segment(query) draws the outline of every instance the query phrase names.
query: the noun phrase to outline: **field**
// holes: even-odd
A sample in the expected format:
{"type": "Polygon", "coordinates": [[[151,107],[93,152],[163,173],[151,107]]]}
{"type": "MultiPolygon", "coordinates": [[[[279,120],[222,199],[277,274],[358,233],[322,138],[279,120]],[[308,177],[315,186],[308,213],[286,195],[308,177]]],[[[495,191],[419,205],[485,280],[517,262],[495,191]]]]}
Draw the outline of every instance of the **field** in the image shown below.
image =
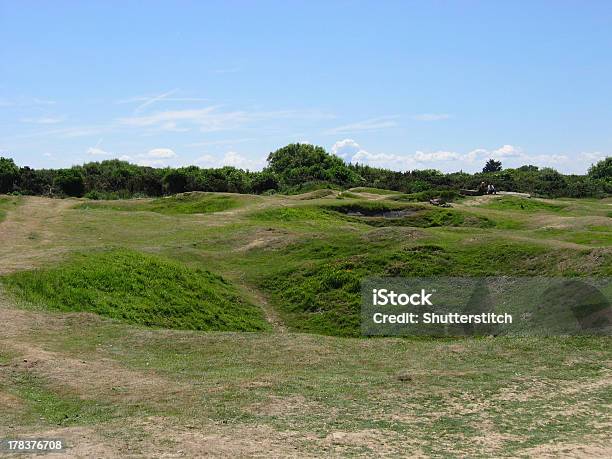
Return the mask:
{"type": "Polygon", "coordinates": [[[359,337],[360,280],[365,276],[506,275],[612,276],[612,199],[547,200],[492,196],[457,199],[450,208],[436,208],[414,197],[365,188],[346,191],[320,190],[305,195],[271,196],[195,193],[168,198],[113,201],[0,196],[0,437],[65,438],[73,455],[105,457],[134,456],[196,457],[201,455],[301,457],[308,456],[608,456],[612,455],[612,348],[609,337],[415,339],[359,337]]]}

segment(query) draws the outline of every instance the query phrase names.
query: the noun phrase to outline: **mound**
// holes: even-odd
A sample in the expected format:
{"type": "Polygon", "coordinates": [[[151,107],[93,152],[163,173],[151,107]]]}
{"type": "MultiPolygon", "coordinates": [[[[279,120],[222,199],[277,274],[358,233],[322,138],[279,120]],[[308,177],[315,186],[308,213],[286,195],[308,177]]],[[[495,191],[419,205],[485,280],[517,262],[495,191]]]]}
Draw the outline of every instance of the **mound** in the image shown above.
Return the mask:
{"type": "Polygon", "coordinates": [[[219,276],[203,269],[190,269],[178,263],[154,256],[126,250],[115,250],[101,253],[77,255],[70,261],[51,269],[22,272],[11,275],[2,280],[7,288],[21,298],[40,306],[62,311],[91,312],[122,321],[147,326],[182,329],[231,331],[254,331],[267,329],[268,325],[259,309],[243,300],[232,285],[219,276]]]}
{"type": "Polygon", "coordinates": [[[261,199],[255,196],[249,195],[206,193],[185,193],[168,197],[161,198],[149,201],[134,200],[117,202],[110,201],[104,202],[89,202],[81,204],[76,208],[87,209],[105,209],[123,211],[148,211],[171,215],[178,214],[197,214],[219,212],[241,207],[252,201],[261,199]]]}
{"type": "Polygon", "coordinates": [[[564,210],[566,206],[559,204],[552,204],[548,202],[536,199],[532,199],[513,196],[502,196],[504,197],[499,197],[492,200],[483,206],[489,208],[499,210],[514,210],[528,212],[548,211],[549,212],[560,212],[564,210]]]}

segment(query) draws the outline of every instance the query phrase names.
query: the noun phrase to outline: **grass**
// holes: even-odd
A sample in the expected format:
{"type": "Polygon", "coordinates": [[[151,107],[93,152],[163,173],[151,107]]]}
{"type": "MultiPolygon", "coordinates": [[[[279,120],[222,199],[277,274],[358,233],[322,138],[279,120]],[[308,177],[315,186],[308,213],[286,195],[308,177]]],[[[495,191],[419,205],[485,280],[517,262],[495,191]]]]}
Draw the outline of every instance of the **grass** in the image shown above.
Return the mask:
{"type": "MultiPolygon", "coordinates": [[[[40,217],[46,237],[29,241],[28,234],[41,229],[23,228],[23,239],[0,247],[1,256],[20,260],[31,253],[42,268],[3,277],[4,286],[37,306],[17,311],[21,305],[0,291],[0,313],[7,331],[0,336],[0,404],[7,393],[17,398],[15,405],[5,404],[0,414],[0,436],[32,435],[58,428],[58,436],[74,435],[63,426],[78,426],[107,449],[95,455],[154,456],[184,450],[186,456],[202,454],[202,448],[213,444],[216,452],[226,456],[252,456],[255,450],[238,449],[245,443],[277,455],[381,456],[429,455],[435,457],[532,457],[546,455],[546,448],[557,448],[550,455],[589,455],[589,447],[609,444],[611,346],[609,337],[407,339],[359,339],[359,281],[368,276],[612,276],[607,200],[544,201],[564,210],[497,209],[465,199],[447,210],[401,201],[310,196],[308,202],[285,196],[245,197],[244,211],[188,215],[167,210],[162,213],[114,211],[110,206],[104,212],[64,209],[52,218],[40,217]],[[348,217],[344,211],[354,204],[364,209],[415,209],[440,224],[406,220],[399,226],[378,226],[369,221],[379,217],[348,217]],[[284,326],[284,333],[209,331],[234,329],[258,330],[272,328],[264,321],[262,309],[275,312],[284,326]],[[205,320],[197,292],[219,300],[217,309],[206,309],[205,320]],[[167,328],[200,321],[203,331],[167,328]],[[52,352],[55,368],[65,368],[65,377],[44,364],[52,352]],[[119,320],[105,320],[71,311],[89,311],[119,320]],[[239,328],[236,323],[249,316],[254,326],[239,328]],[[480,223],[468,226],[464,220],[476,215],[480,223]],[[223,329],[207,311],[218,311],[223,329]],[[95,375],[108,375],[109,383],[99,383],[95,375]],[[179,322],[163,323],[170,315],[179,322]],[[169,299],[179,298],[176,310],[169,299]],[[257,201],[257,210],[246,206],[257,201]]],[[[119,202],[122,206],[141,211],[148,199],[119,202]]],[[[28,208],[25,205],[15,209],[21,219],[28,208]]]]}
{"type": "Polygon", "coordinates": [[[6,218],[7,212],[11,211],[19,204],[21,200],[17,197],[9,196],[0,196],[0,223],[6,218]]]}
{"type": "Polygon", "coordinates": [[[352,188],[348,190],[349,192],[358,193],[366,193],[380,195],[392,195],[400,193],[401,192],[390,190],[377,188],[367,187],[355,187],[357,188],[352,188]]]}
{"type": "Polygon", "coordinates": [[[493,200],[484,206],[492,209],[508,211],[521,211],[534,213],[535,212],[561,212],[565,210],[566,206],[562,204],[554,204],[534,198],[524,198],[512,196],[506,196],[493,199],[493,200]]]}
{"type": "Polygon", "coordinates": [[[343,218],[356,222],[361,222],[373,226],[405,226],[426,228],[430,227],[453,226],[488,227],[494,226],[493,222],[486,217],[451,209],[383,201],[356,201],[328,204],[322,208],[343,214],[343,218]],[[408,215],[398,218],[386,218],[380,214],[393,211],[406,211],[408,215]],[[349,214],[362,213],[361,218],[349,214]]]}
{"type": "Polygon", "coordinates": [[[454,191],[448,190],[428,190],[428,191],[406,194],[400,194],[391,196],[387,198],[395,201],[422,202],[426,202],[432,199],[441,199],[446,202],[451,202],[460,200],[464,197],[458,193],[454,191]]]}
{"type": "Polygon", "coordinates": [[[91,312],[129,323],[155,327],[201,330],[234,330],[245,331],[266,330],[268,326],[259,308],[247,302],[238,295],[236,289],[221,277],[203,269],[192,270],[177,263],[154,256],[126,250],[114,250],[107,252],[80,255],[58,267],[44,270],[29,271],[16,273],[3,279],[5,286],[25,300],[48,308],[63,311],[91,312]]]}
{"type": "Polygon", "coordinates": [[[361,280],[367,277],[381,276],[396,277],[463,276],[484,276],[507,275],[513,276],[558,275],[557,265],[565,258],[561,250],[553,250],[537,245],[497,241],[485,241],[481,244],[457,245],[451,242],[443,243],[399,244],[392,240],[370,246],[369,251],[363,251],[362,247],[346,236],[342,242],[338,238],[332,244],[316,239],[287,246],[283,250],[283,257],[288,260],[281,266],[292,266],[271,273],[262,280],[261,287],[270,294],[282,312],[285,322],[293,329],[304,332],[341,336],[360,336],[361,280]],[[309,260],[308,264],[298,261],[309,260]]]}
{"type": "Polygon", "coordinates": [[[220,212],[241,207],[257,199],[256,197],[244,195],[239,195],[204,193],[184,193],[184,194],[161,198],[153,200],[144,200],[140,202],[129,201],[89,202],[81,204],[77,207],[81,209],[103,209],[121,211],[149,211],[168,215],[191,214],[200,214],[220,212]]]}

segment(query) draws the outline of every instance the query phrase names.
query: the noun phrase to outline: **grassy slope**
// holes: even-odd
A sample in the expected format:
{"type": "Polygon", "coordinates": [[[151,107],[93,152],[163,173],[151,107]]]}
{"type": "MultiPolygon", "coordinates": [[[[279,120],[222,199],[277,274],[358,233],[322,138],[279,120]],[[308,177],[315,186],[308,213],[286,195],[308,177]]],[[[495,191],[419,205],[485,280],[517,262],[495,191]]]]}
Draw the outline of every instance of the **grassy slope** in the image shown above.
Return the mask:
{"type": "Polygon", "coordinates": [[[133,324],[158,327],[201,330],[244,331],[266,330],[268,326],[257,306],[245,303],[230,284],[221,277],[202,269],[190,269],[180,264],[142,253],[124,250],[113,251],[79,255],[60,266],[49,269],[20,272],[4,278],[3,283],[13,292],[32,303],[61,311],[92,312],[133,324]]]}
{"type": "MultiPolygon", "coordinates": [[[[202,431],[198,447],[213,441],[217,451],[249,439],[272,450],[289,445],[287,454],[368,455],[378,454],[463,456],[542,455],[549,448],[588,456],[592,445],[609,444],[610,364],[612,358],[609,338],[418,340],[340,338],[290,333],[282,334],[204,333],[142,329],[78,316],[53,316],[40,312],[27,312],[14,335],[9,334],[0,353],[0,401],[12,400],[0,413],[0,436],[46,431],[66,425],[91,429],[124,454],[155,454],[189,447],[175,429],[193,436],[202,431]],[[82,360],[89,366],[113,364],[132,371],[147,384],[144,390],[130,380],[97,386],[77,367],[67,380],[44,368],[27,368],[19,346],[12,353],[7,350],[22,340],[72,360],[60,360],[66,369],[82,360]],[[141,421],[150,417],[159,430],[152,430],[141,421]],[[155,381],[162,375],[168,385],[158,388],[155,381]]],[[[609,242],[582,237],[567,245],[578,234],[594,235],[610,233],[608,201],[566,200],[564,212],[501,210],[468,202],[456,205],[454,211],[479,215],[496,223],[494,227],[376,227],[316,209],[336,201],[332,198],[302,202],[275,197],[265,200],[266,218],[255,212],[191,217],[178,215],[171,219],[153,212],[131,214],[104,209],[95,212],[79,209],[68,211],[47,228],[56,233],[55,246],[83,252],[116,245],[135,250],[155,251],[193,268],[210,267],[240,286],[259,287],[285,319],[290,330],[305,329],[334,334],[351,334],[351,296],[345,294],[358,276],[379,273],[422,274],[426,273],[612,275],[609,242]],[[306,294],[323,306],[338,304],[339,319],[319,320],[326,313],[293,306],[306,294]],[[556,226],[555,231],[541,234],[546,226],[556,226]]],[[[32,241],[32,250],[46,250],[45,241],[32,241]]],[[[55,263],[53,251],[47,263],[55,263]]]]}
{"type": "Polygon", "coordinates": [[[199,214],[219,212],[233,209],[241,207],[247,203],[259,199],[254,196],[230,194],[198,193],[185,193],[183,194],[151,200],[133,201],[107,201],[103,202],[89,201],[80,205],[79,208],[86,209],[107,209],[121,211],[149,211],[168,215],[187,214],[199,214]]]}

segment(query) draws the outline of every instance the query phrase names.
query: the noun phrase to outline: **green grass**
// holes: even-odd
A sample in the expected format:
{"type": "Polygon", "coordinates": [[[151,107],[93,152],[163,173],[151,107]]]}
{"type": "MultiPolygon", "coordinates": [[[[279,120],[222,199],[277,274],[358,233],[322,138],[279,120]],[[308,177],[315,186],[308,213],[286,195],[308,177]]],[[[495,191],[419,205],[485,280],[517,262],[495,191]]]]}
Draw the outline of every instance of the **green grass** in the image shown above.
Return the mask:
{"type": "Polygon", "coordinates": [[[368,249],[363,251],[365,240],[356,241],[348,235],[331,242],[316,238],[287,246],[277,257],[283,261],[280,269],[265,276],[261,282],[261,287],[270,293],[288,325],[294,330],[340,336],[358,336],[360,332],[360,284],[362,279],[369,276],[414,277],[442,276],[551,275],[558,274],[557,265],[564,257],[562,252],[535,245],[497,241],[484,241],[480,244],[458,245],[450,241],[441,244],[423,243],[415,245],[403,243],[401,238],[385,240],[367,245],[368,249]]]}
{"type": "Polygon", "coordinates": [[[187,214],[202,214],[218,212],[229,210],[241,207],[247,204],[251,201],[257,201],[257,197],[246,195],[239,195],[204,193],[187,193],[153,200],[133,201],[118,201],[100,202],[94,201],[81,204],[76,207],[82,209],[104,209],[120,211],[147,211],[170,215],[187,214]]]}
{"type": "MultiPolygon", "coordinates": [[[[3,281],[11,291],[40,307],[0,297],[7,310],[23,305],[31,309],[7,316],[23,322],[0,340],[12,353],[0,349],[0,395],[14,395],[20,400],[0,412],[5,437],[47,432],[55,426],[85,426],[95,439],[112,448],[124,439],[128,445],[151,443],[155,447],[142,452],[125,447],[117,455],[169,454],[188,446],[184,436],[204,434],[223,439],[214,445],[220,448],[234,443],[267,441],[274,448],[288,444],[289,455],[380,456],[430,455],[436,457],[533,457],[532,447],[597,445],[609,439],[609,378],[611,350],[609,337],[421,339],[358,338],[361,279],[370,276],[558,276],[611,276],[610,232],[602,218],[608,213],[607,201],[565,200],[563,214],[543,209],[557,225],[560,215],[573,217],[546,234],[540,228],[544,219],[537,211],[459,205],[449,210],[388,200],[364,205],[369,209],[412,208],[439,219],[438,226],[425,222],[402,226],[376,226],[367,222],[378,217],[349,217],[336,207],[353,204],[352,199],[316,198],[306,202],[287,196],[245,197],[260,207],[223,215],[170,213],[173,218],[154,212],[91,212],[67,209],[45,222],[45,239],[28,241],[28,246],[3,247],[3,254],[48,257],[79,252],[61,264],[46,269],[10,275],[3,281]],[[201,297],[219,298],[216,309],[208,309],[203,330],[219,330],[214,310],[230,330],[267,328],[259,309],[249,305],[265,299],[286,326],[287,333],[207,332],[143,328],[176,326],[163,321],[174,316],[180,323],[201,320],[201,297]],[[72,367],[70,384],[65,384],[45,361],[36,366],[29,349],[52,352],[58,363],[72,367]],[[91,385],[92,369],[119,371],[119,384],[91,385]],[[465,227],[465,219],[474,214],[495,225],[465,227]],[[60,311],[91,311],[120,320],[105,320],[82,314],[56,314],[60,311]],[[237,318],[251,317],[256,326],[236,327],[237,318]],[[346,442],[334,440],[336,433],[347,433],[346,442]],[[91,370],[72,378],[84,364],[91,370]],[[556,245],[571,240],[582,245],[556,245]],[[104,247],[123,247],[107,253],[104,247]],[[162,256],[144,255],[154,250],[162,256]]],[[[136,209],[151,201],[132,200],[119,204],[136,209]]],[[[561,448],[550,455],[563,455],[561,448]]]]}
{"type": "Polygon", "coordinates": [[[441,199],[446,202],[450,202],[457,201],[464,198],[458,193],[454,191],[448,190],[428,190],[428,191],[406,194],[400,194],[388,197],[388,199],[396,201],[421,202],[426,202],[432,199],[441,199]]]}
{"type": "Polygon", "coordinates": [[[486,217],[445,208],[439,208],[430,206],[426,207],[421,205],[407,204],[385,201],[359,201],[355,202],[348,202],[332,203],[321,207],[339,213],[349,221],[365,223],[371,226],[407,226],[428,228],[446,226],[493,227],[494,223],[486,217]],[[413,213],[399,218],[385,218],[379,214],[390,211],[413,211],[413,213]],[[363,217],[359,216],[346,215],[357,212],[362,213],[363,217]]]}
{"type": "Polygon", "coordinates": [[[240,297],[235,288],[221,277],[203,269],[190,269],[181,264],[158,257],[127,250],[115,250],[107,252],[78,255],[68,262],[54,268],[16,273],[2,279],[3,283],[13,292],[22,298],[37,305],[60,311],[79,311],[92,312],[128,323],[157,327],[202,330],[249,331],[266,330],[268,326],[260,310],[240,297]]]}
{"type": "Polygon", "coordinates": [[[366,193],[380,195],[391,195],[400,193],[400,192],[392,190],[383,189],[368,187],[355,187],[357,188],[352,188],[348,190],[348,191],[356,193],[366,193]]]}
{"type": "MultiPolygon", "coordinates": [[[[109,421],[115,416],[118,409],[109,403],[102,403],[92,400],[82,400],[72,394],[64,393],[51,389],[46,381],[32,373],[20,371],[13,371],[8,379],[10,383],[6,385],[7,392],[14,394],[25,402],[26,409],[21,411],[15,421],[21,424],[46,424],[54,426],[63,426],[84,425],[109,421]]],[[[0,391],[3,384],[0,383],[0,391]]]]}
{"type": "Polygon", "coordinates": [[[22,201],[18,197],[6,196],[0,196],[0,222],[6,218],[7,212],[12,210],[22,201]]]}
{"type": "Polygon", "coordinates": [[[505,196],[501,197],[498,197],[483,206],[492,209],[508,211],[541,212],[539,211],[554,212],[561,212],[565,210],[566,206],[562,204],[553,204],[533,198],[524,198],[512,196],[505,196]]]}

